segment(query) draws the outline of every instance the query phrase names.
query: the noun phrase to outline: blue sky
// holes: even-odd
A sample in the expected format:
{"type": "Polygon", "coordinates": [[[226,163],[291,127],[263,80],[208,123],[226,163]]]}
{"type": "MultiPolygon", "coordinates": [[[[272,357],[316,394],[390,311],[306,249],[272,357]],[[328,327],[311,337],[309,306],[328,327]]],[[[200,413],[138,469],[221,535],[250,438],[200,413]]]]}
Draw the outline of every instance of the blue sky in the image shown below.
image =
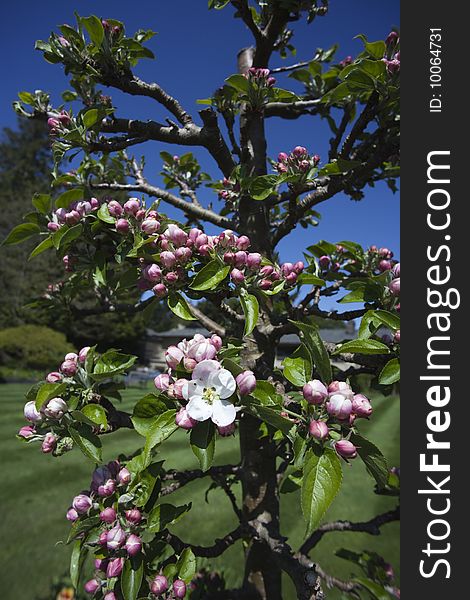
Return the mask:
{"type": "MultiPolygon", "coordinates": [[[[175,0],[169,1],[141,0],[136,4],[117,0],[67,2],[52,0],[41,2],[26,1],[10,3],[0,23],[0,37],[5,70],[8,75],[0,90],[1,125],[14,126],[16,118],[10,106],[18,91],[42,89],[51,93],[54,103],[60,103],[60,92],[68,88],[66,79],[60,66],[47,64],[34,48],[35,39],[46,39],[59,23],[73,23],[74,7],[84,16],[92,13],[122,20],[131,35],[137,28],[149,28],[159,33],[149,43],[157,60],[140,62],[137,72],[144,79],[156,81],[179,99],[187,109],[195,114],[200,106],[195,103],[196,99],[209,97],[226,77],[236,71],[236,55],[239,49],[251,44],[251,35],[240,20],[235,20],[230,6],[222,11],[207,11],[207,0],[175,0]]],[[[283,260],[298,260],[304,247],[320,239],[335,241],[350,239],[366,245],[388,246],[399,254],[399,196],[392,194],[385,184],[366,189],[366,199],[358,203],[339,195],[319,207],[322,217],[319,227],[296,231],[282,243],[280,249],[283,260]]],[[[333,43],[339,43],[338,58],[361,51],[361,42],[352,38],[362,32],[370,39],[383,39],[392,27],[399,24],[399,0],[331,0],[329,14],[308,26],[304,23],[294,24],[297,57],[283,60],[274,55],[271,67],[311,58],[317,47],[329,48],[333,43]]],[[[269,155],[275,158],[280,150],[288,151],[299,144],[326,158],[330,133],[326,123],[317,118],[305,117],[297,121],[270,119],[267,125],[269,155]]],[[[166,115],[153,100],[142,98],[130,98],[110,89],[118,115],[132,118],[164,120],[166,115]]],[[[159,183],[160,160],[158,153],[164,149],[176,154],[178,148],[153,142],[135,149],[134,154],[145,152],[147,160],[146,175],[151,182],[159,183]]],[[[203,151],[194,150],[204,168],[216,179],[220,176],[208,155],[203,151]]],[[[295,81],[278,78],[279,85],[297,91],[302,90],[295,81]]],[[[215,195],[209,189],[201,193],[202,201],[215,201],[215,195]]]]}

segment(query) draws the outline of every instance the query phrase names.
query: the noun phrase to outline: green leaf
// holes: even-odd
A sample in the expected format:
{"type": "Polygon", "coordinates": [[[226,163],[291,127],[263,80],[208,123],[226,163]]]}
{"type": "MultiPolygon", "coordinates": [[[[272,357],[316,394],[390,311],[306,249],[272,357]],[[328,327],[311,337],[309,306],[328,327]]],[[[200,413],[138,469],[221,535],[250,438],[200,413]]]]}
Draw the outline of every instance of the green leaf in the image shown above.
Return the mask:
{"type": "Polygon", "coordinates": [[[341,485],[342,477],[342,470],[340,460],[333,450],[327,448],[319,455],[310,450],[307,455],[307,459],[303,471],[303,477],[301,493],[301,502],[303,514],[307,522],[307,536],[311,535],[313,531],[317,528],[321,520],[338,492],[341,485]]]}
{"type": "Polygon", "coordinates": [[[146,439],[145,449],[147,452],[156,445],[160,444],[174,433],[178,428],[175,422],[176,410],[172,409],[164,412],[157,417],[150,419],[137,421],[135,417],[131,418],[139,434],[144,436],[146,439]]]}
{"type": "Polygon", "coordinates": [[[81,534],[91,529],[100,523],[100,519],[99,515],[98,515],[84,519],[82,518],[75,521],[72,525],[69,532],[66,542],[68,544],[75,539],[81,534]]]}
{"type": "Polygon", "coordinates": [[[71,243],[82,235],[83,230],[83,226],[80,222],[72,227],[63,227],[64,231],[63,235],[60,238],[58,242],[58,249],[68,247],[71,243]]]}
{"type": "Polygon", "coordinates": [[[190,288],[194,290],[201,291],[213,290],[226,278],[230,270],[230,266],[222,266],[218,260],[212,260],[200,270],[192,281],[190,288]]]}
{"type": "Polygon", "coordinates": [[[346,353],[373,354],[388,354],[390,350],[387,345],[375,340],[369,339],[357,339],[346,342],[334,351],[333,355],[346,353]]]}
{"type": "Polygon", "coordinates": [[[357,583],[363,587],[377,600],[392,600],[393,597],[380,585],[369,579],[360,577],[358,578],[353,578],[352,581],[357,583]]]}
{"type": "Polygon", "coordinates": [[[30,254],[28,260],[30,260],[44,251],[53,247],[53,241],[51,236],[49,236],[46,238],[36,246],[30,254]]]}
{"type": "Polygon", "coordinates": [[[114,224],[116,221],[116,219],[110,215],[109,210],[107,204],[102,204],[98,210],[97,213],[98,218],[102,221],[109,224],[114,224]]]}
{"type": "Polygon", "coordinates": [[[361,339],[365,339],[373,335],[378,328],[383,325],[395,331],[400,328],[400,320],[399,316],[384,310],[369,310],[362,318],[358,333],[358,337],[361,339]]]}
{"type": "Polygon", "coordinates": [[[259,306],[257,298],[254,295],[246,293],[246,292],[243,288],[240,293],[240,301],[245,317],[244,336],[250,335],[253,331],[257,324],[259,313],[259,306]]]}
{"type": "Polygon", "coordinates": [[[366,52],[376,59],[381,60],[384,56],[386,51],[386,47],[385,42],[381,40],[373,42],[368,42],[366,37],[364,34],[360,34],[356,36],[355,35],[355,39],[361,39],[364,44],[366,52]]]}
{"type": "Polygon", "coordinates": [[[240,74],[234,74],[225,80],[227,84],[235,89],[240,92],[244,92],[244,93],[248,92],[249,87],[249,83],[247,78],[240,74]]]}
{"type": "Polygon", "coordinates": [[[279,179],[277,175],[262,175],[254,178],[249,187],[249,192],[251,197],[255,200],[263,200],[265,199],[274,192],[278,183],[279,179]]]}
{"type": "Polygon", "coordinates": [[[101,441],[97,435],[92,432],[91,428],[88,425],[75,423],[69,427],[69,433],[75,443],[80,449],[84,455],[96,463],[100,463],[102,461],[101,448],[101,441]]]}
{"type": "Polygon", "coordinates": [[[83,125],[88,129],[92,127],[97,121],[98,119],[99,113],[98,109],[91,109],[87,111],[86,111],[82,116],[83,125]]]}
{"type": "Polygon", "coordinates": [[[81,17],[80,21],[87,31],[89,35],[91,40],[95,46],[99,48],[103,42],[104,36],[104,29],[102,24],[99,18],[94,15],[87,17],[81,17]]]}
{"type": "Polygon", "coordinates": [[[274,406],[282,404],[282,398],[276,391],[275,387],[271,382],[262,380],[257,380],[256,387],[250,395],[254,398],[261,404],[264,406],[274,406]]]}
{"type": "Polygon", "coordinates": [[[32,203],[35,208],[42,214],[46,214],[51,211],[52,202],[50,194],[43,194],[35,193],[32,199],[32,203]]]}
{"type": "Polygon", "coordinates": [[[102,426],[106,428],[108,423],[105,409],[100,405],[91,403],[84,406],[81,411],[87,418],[91,420],[94,424],[102,426]]]}
{"type": "Polygon", "coordinates": [[[154,507],[149,514],[147,522],[147,530],[152,533],[156,533],[164,530],[167,526],[176,522],[186,513],[190,510],[191,504],[184,505],[176,507],[171,504],[163,503],[154,507]]]}
{"type": "Polygon", "coordinates": [[[55,397],[59,397],[67,388],[67,383],[46,383],[39,388],[36,396],[35,403],[36,409],[39,411],[45,403],[55,397]]]}
{"type": "Polygon", "coordinates": [[[88,549],[84,548],[82,553],[82,540],[76,540],[73,547],[71,556],[70,565],[70,578],[73,586],[77,589],[78,587],[80,575],[84,561],[86,557],[88,549]]]}
{"type": "Polygon", "coordinates": [[[191,448],[199,462],[202,471],[207,471],[212,465],[215,453],[215,430],[214,425],[210,419],[199,423],[191,430],[190,439],[191,448]]]}
{"type": "Polygon", "coordinates": [[[167,303],[171,311],[177,316],[182,319],[187,320],[198,320],[192,314],[190,310],[187,302],[185,298],[178,292],[170,292],[167,303]]]}
{"type": "Polygon", "coordinates": [[[2,242],[1,245],[11,245],[20,243],[30,238],[31,237],[40,233],[40,228],[37,224],[33,223],[23,223],[15,227],[2,242]]]}
{"type": "Polygon", "coordinates": [[[26,104],[31,105],[34,103],[35,97],[32,93],[24,91],[18,93],[18,96],[21,101],[26,104]]]}
{"type": "Polygon", "coordinates": [[[314,365],[319,375],[320,379],[324,382],[330,382],[332,379],[332,373],[330,360],[327,351],[315,325],[296,321],[291,321],[301,332],[304,344],[306,345],[313,359],[314,365]]]}
{"type": "Polygon", "coordinates": [[[290,357],[285,358],[282,364],[284,377],[296,386],[301,387],[305,385],[312,377],[312,361],[310,353],[305,345],[301,344],[290,357]]]}
{"type": "Polygon", "coordinates": [[[123,569],[120,580],[120,585],[124,600],[136,600],[143,580],[143,562],[141,557],[137,556],[132,559],[125,560],[123,569]]]}
{"type": "Polygon", "coordinates": [[[378,380],[381,385],[392,385],[400,380],[400,362],[398,358],[394,358],[389,361],[383,368],[379,376],[378,380]]]}
{"type": "Polygon", "coordinates": [[[280,415],[279,410],[258,404],[252,403],[246,406],[245,411],[261,420],[262,421],[270,425],[281,432],[290,439],[293,439],[294,435],[295,425],[292,421],[280,415]]]}
{"type": "Polygon", "coordinates": [[[69,190],[68,190],[63,193],[55,199],[55,208],[63,208],[67,209],[72,203],[82,199],[84,195],[84,188],[74,188],[69,190]]]}
{"type": "Polygon", "coordinates": [[[322,279],[310,273],[303,273],[299,275],[298,280],[298,284],[303,285],[324,286],[326,282],[322,279]]]}
{"type": "Polygon", "coordinates": [[[357,434],[352,434],[351,439],[352,443],[357,447],[358,454],[365,464],[367,471],[376,481],[380,489],[385,488],[388,481],[389,472],[386,460],[378,447],[367,439],[357,434]]]}
{"type": "Polygon", "coordinates": [[[197,568],[196,558],[191,548],[185,548],[179,558],[176,565],[179,579],[183,580],[186,584],[190,583],[194,576],[197,568]]]}
{"type": "Polygon", "coordinates": [[[101,356],[96,363],[91,378],[96,381],[101,381],[105,379],[111,378],[128,370],[132,367],[137,359],[137,357],[131,355],[123,354],[115,350],[110,350],[101,355],[101,356]]]}

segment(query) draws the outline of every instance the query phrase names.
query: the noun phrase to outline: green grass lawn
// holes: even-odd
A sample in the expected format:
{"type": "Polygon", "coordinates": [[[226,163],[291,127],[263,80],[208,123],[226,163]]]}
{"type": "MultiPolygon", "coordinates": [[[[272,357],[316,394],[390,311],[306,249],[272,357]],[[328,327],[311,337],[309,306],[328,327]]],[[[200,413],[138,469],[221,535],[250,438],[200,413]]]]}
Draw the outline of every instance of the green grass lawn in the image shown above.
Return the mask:
{"type": "MultiPolygon", "coordinates": [[[[89,487],[92,464],[76,449],[60,458],[42,455],[38,445],[25,445],[15,439],[16,432],[24,423],[22,416],[23,396],[28,386],[17,384],[0,385],[1,420],[0,425],[0,452],[2,459],[2,483],[0,497],[2,516],[0,521],[1,561],[0,587],[2,600],[32,600],[39,596],[45,596],[54,577],[67,573],[70,548],[59,542],[66,537],[69,527],[64,515],[74,495],[89,487]]],[[[235,526],[234,516],[223,492],[211,491],[206,504],[203,497],[209,482],[200,479],[173,495],[173,503],[193,502],[193,510],[175,528],[175,532],[190,543],[209,544],[235,526]]],[[[347,579],[351,574],[350,564],[334,556],[335,551],[342,547],[354,550],[369,549],[379,553],[399,571],[399,524],[394,523],[384,526],[382,535],[377,537],[354,533],[331,533],[325,536],[311,555],[326,571],[347,579]]],[[[343,519],[362,521],[394,507],[396,500],[373,494],[373,481],[367,474],[361,462],[357,460],[351,466],[345,465],[343,487],[326,516],[326,520],[343,519]]],[[[362,423],[361,431],[381,448],[391,465],[399,465],[399,405],[396,397],[374,397],[374,414],[371,421],[362,423]]],[[[304,526],[297,494],[289,494],[282,497],[281,511],[284,535],[288,535],[295,549],[302,541],[304,526]]],[[[164,444],[162,452],[168,468],[197,468],[196,460],[188,446],[184,432],[178,432],[164,444]]],[[[141,438],[133,431],[120,431],[103,439],[104,459],[110,459],[119,453],[133,451],[141,445],[141,438]]],[[[223,558],[211,561],[211,567],[223,570],[229,586],[237,585],[242,576],[242,551],[240,543],[227,551],[223,558]]],[[[216,455],[218,464],[238,461],[237,439],[231,438],[219,440],[216,455]]],[[[136,388],[126,391],[124,405],[128,408],[145,392],[136,388]]],[[[286,581],[284,597],[289,600],[294,597],[290,582],[286,581]]],[[[326,591],[327,600],[335,600],[341,597],[335,590],[326,591]]]]}

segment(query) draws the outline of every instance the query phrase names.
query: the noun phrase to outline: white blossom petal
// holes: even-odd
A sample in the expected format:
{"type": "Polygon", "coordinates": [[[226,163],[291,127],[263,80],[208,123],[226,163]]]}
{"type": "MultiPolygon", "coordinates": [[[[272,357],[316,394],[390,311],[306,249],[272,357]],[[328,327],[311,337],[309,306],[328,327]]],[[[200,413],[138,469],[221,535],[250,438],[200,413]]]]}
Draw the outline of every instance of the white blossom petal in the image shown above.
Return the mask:
{"type": "Polygon", "coordinates": [[[211,418],[214,423],[220,427],[224,427],[233,423],[236,417],[236,410],[233,404],[226,400],[214,400],[212,407],[212,414],[211,418]]]}
{"type": "Polygon", "coordinates": [[[198,421],[204,421],[212,417],[213,410],[213,406],[207,403],[203,398],[199,396],[200,397],[193,397],[188,403],[186,407],[186,411],[191,418],[198,421]]]}
{"type": "Polygon", "coordinates": [[[201,385],[208,388],[207,383],[209,378],[211,374],[221,369],[221,366],[219,362],[214,360],[204,360],[197,364],[192,373],[192,380],[196,381],[201,385]]]}
{"type": "Polygon", "coordinates": [[[234,393],[236,389],[236,382],[232,374],[226,369],[219,369],[218,371],[212,372],[208,379],[207,384],[208,387],[213,387],[221,399],[225,399],[230,397],[234,393]]]}
{"type": "Polygon", "coordinates": [[[202,397],[204,389],[204,387],[200,385],[198,381],[191,380],[191,381],[187,380],[185,384],[183,385],[182,390],[182,394],[185,399],[188,400],[192,399],[194,397],[202,397]]]}

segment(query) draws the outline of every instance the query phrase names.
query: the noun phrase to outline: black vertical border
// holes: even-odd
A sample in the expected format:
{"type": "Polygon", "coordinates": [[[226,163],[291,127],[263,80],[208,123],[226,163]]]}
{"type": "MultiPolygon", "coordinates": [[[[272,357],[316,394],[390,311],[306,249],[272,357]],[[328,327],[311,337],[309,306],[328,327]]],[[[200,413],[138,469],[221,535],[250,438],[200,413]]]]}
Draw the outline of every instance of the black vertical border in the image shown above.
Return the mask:
{"type": "MultiPolygon", "coordinates": [[[[466,184],[470,174],[469,114],[470,82],[468,22],[464,4],[429,0],[425,2],[402,1],[401,5],[402,163],[401,196],[401,254],[404,270],[404,284],[401,302],[402,336],[401,423],[402,533],[401,548],[402,598],[406,600],[418,598],[451,600],[470,597],[467,580],[470,571],[466,541],[470,528],[470,520],[467,516],[469,502],[467,433],[470,407],[468,334],[466,289],[469,269],[470,221],[470,192],[466,184]],[[420,380],[420,375],[427,375],[427,339],[436,332],[427,328],[426,318],[433,310],[427,306],[428,269],[431,264],[450,265],[451,281],[440,287],[442,291],[449,287],[459,288],[462,306],[455,310],[439,308],[450,314],[451,324],[447,346],[450,351],[450,371],[434,371],[440,375],[450,373],[450,382],[451,396],[449,404],[441,409],[450,411],[451,425],[447,431],[435,436],[451,443],[451,449],[438,452],[440,462],[450,464],[450,473],[422,473],[419,466],[420,454],[426,451],[427,415],[433,408],[427,403],[426,392],[432,382],[420,380]],[[434,231],[427,226],[427,195],[432,187],[427,181],[428,152],[450,150],[450,184],[441,186],[451,193],[450,228],[444,232],[434,231]],[[430,28],[442,29],[442,89],[430,88],[430,28]],[[433,518],[447,519],[451,529],[449,537],[440,541],[430,539],[426,528],[433,518]],[[439,482],[450,474],[450,482],[441,488],[450,488],[450,494],[419,495],[418,490],[433,488],[426,480],[427,474],[439,482]],[[445,244],[451,249],[451,259],[446,264],[444,251],[438,263],[430,263],[427,256],[428,245],[436,249],[445,244]],[[451,578],[446,578],[447,567],[441,563],[432,577],[426,578],[420,574],[420,561],[425,560],[425,570],[429,573],[439,558],[449,561],[451,578]],[[433,498],[434,508],[443,508],[448,497],[451,503],[450,511],[441,517],[430,515],[427,506],[427,497],[433,498]],[[429,102],[433,93],[441,94],[442,113],[430,113],[429,102]],[[429,542],[436,552],[428,557],[424,552],[429,542]],[[448,542],[450,551],[440,553],[448,542]],[[448,233],[450,240],[443,239],[448,233]]],[[[431,529],[435,535],[444,535],[445,525],[431,529]]]]}

